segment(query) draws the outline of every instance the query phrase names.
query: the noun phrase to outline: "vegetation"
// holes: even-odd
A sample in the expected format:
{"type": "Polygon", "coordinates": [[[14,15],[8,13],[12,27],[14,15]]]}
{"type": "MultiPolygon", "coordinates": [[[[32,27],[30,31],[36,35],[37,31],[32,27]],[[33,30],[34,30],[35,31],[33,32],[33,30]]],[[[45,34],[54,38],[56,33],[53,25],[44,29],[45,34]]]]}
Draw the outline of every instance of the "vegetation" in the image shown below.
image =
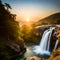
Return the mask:
{"type": "MultiPolygon", "coordinates": [[[[18,54],[16,53],[7,46],[10,42],[11,44],[14,43],[20,46],[21,52],[22,53],[20,53],[20,50],[19,52],[20,54],[23,54],[24,52],[24,48],[26,52],[26,48],[23,46],[25,46],[23,41],[22,43],[21,40],[24,40],[27,45],[29,44],[30,45],[39,43],[41,36],[43,31],[41,30],[37,32],[39,33],[40,31],[40,35],[36,35],[35,33],[35,29],[33,29],[37,26],[45,25],[56,24],[60,24],[60,13],[55,14],[50,16],[35,23],[30,26],[24,25],[26,24],[22,25],[22,27],[19,26],[19,22],[16,21],[16,15],[11,13],[10,10],[11,9],[12,9],[10,5],[7,3],[3,4],[1,0],[0,1],[0,59],[3,60],[10,60],[11,58],[11,56],[12,58],[14,54],[18,54]]],[[[53,52],[52,55],[54,54],[53,52]]]]}
{"type": "MultiPolygon", "coordinates": [[[[8,3],[2,4],[2,1],[0,0],[0,59],[2,59],[2,60],[9,60],[11,58],[11,56],[13,56],[14,53],[13,53],[14,51],[11,50],[10,48],[7,47],[7,44],[9,44],[11,42],[11,43],[14,42],[15,44],[19,44],[18,42],[20,42],[20,40],[22,40],[20,36],[20,27],[19,27],[19,23],[16,21],[16,15],[15,14],[13,14],[9,10],[12,9],[11,6],[8,3]],[[18,41],[19,40],[19,41],[18,41]]],[[[21,44],[22,42],[20,44],[21,44]]],[[[23,45],[23,44],[22,44],[23,45]]],[[[20,46],[21,46],[21,45],[20,46]]],[[[24,48],[24,47],[23,48],[24,48]]],[[[20,53],[20,52],[19,53],[20,53]]]]}
{"type": "Polygon", "coordinates": [[[24,40],[25,42],[25,43],[29,45],[36,44],[39,42],[40,38],[40,36],[36,36],[34,33],[34,28],[31,26],[24,25],[20,28],[21,36],[24,40]]]}

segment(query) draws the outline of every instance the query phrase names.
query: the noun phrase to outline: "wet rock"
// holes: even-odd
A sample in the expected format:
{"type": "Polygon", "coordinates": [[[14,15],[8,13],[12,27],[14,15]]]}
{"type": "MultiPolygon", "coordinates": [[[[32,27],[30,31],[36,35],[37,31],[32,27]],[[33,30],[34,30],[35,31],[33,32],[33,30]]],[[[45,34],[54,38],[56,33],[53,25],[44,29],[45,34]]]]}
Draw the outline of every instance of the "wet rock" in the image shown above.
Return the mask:
{"type": "Polygon", "coordinates": [[[38,26],[34,28],[34,34],[37,36],[41,36],[44,30],[48,29],[50,26],[51,25],[41,25],[43,26],[38,26]]]}
{"type": "Polygon", "coordinates": [[[55,29],[59,29],[60,27],[60,25],[55,25],[57,24],[53,25],[44,25],[35,27],[34,30],[35,33],[40,33],[40,30],[42,32],[50,27],[55,27],[55,29]]]}
{"type": "Polygon", "coordinates": [[[50,51],[53,51],[57,40],[58,40],[57,36],[57,32],[54,30],[56,29],[54,29],[51,36],[50,44],[51,48],[50,46],[50,51]]]}
{"type": "Polygon", "coordinates": [[[58,48],[60,48],[60,24],[55,30],[57,33],[57,37],[59,42],[58,43],[58,48]]]}

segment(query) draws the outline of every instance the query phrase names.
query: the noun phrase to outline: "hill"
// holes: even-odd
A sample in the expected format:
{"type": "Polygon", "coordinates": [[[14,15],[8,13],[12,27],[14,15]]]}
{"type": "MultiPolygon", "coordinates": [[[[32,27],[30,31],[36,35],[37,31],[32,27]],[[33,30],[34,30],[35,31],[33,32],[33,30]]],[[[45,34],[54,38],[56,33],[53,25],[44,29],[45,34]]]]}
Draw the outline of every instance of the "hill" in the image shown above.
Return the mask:
{"type": "Polygon", "coordinates": [[[44,18],[39,20],[40,21],[33,23],[38,26],[40,25],[44,25],[55,24],[60,24],[60,12],[58,13],[56,13],[44,18]]]}

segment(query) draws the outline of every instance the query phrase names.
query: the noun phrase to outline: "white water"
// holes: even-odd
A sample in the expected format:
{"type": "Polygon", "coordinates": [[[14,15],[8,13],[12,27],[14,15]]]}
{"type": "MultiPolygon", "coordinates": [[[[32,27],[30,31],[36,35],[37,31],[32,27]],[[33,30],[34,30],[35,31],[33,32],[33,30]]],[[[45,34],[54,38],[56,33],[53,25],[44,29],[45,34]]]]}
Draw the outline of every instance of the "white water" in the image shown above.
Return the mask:
{"type": "Polygon", "coordinates": [[[57,39],[54,47],[54,50],[56,50],[58,44],[58,40],[57,39]]]}
{"type": "MultiPolygon", "coordinates": [[[[49,29],[44,31],[41,41],[39,45],[34,47],[33,51],[37,54],[44,55],[50,55],[51,54],[49,50],[50,46],[50,40],[52,32],[55,28],[56,27],[50,27],[49,29]]],[[[56,49],[57,43],[56,41],[56,44],[54,48],[55,49],[56,49]]]]}

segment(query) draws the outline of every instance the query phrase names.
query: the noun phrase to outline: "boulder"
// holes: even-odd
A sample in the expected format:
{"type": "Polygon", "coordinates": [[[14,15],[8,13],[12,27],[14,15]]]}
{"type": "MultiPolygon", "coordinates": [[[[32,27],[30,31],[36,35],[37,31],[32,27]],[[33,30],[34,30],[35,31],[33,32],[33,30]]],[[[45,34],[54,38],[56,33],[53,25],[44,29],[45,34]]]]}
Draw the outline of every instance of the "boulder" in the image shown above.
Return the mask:
{"type": "Polygon", "coordinates": [[[7,48],[11,48],[10,49],[14,51],[12,52],[15,52],[17,54],[23,51],[24,49],[26,52],[26,48],[25,45],[24,40],[20,39],[22,40],[10,41],[8,41],[6,45],[7,45],[7,48]]]}
{"type": "Polygon", "coordinates": [[[36,56],[32,56],[34,57],[28,57],[24,60],[40,60],[42,59],[36,56]]]}
{"type": "Polygon", "coordinates": [[[26,51],[26,49],[24,41],[21,39],[22,40],[11,41],[11,40],[7,42],[6,47],[7,51],[6,49],[7,53],[9,53],[9,58],[12,60],[16,59],[18,56],[23,55],[26,51]]]}

